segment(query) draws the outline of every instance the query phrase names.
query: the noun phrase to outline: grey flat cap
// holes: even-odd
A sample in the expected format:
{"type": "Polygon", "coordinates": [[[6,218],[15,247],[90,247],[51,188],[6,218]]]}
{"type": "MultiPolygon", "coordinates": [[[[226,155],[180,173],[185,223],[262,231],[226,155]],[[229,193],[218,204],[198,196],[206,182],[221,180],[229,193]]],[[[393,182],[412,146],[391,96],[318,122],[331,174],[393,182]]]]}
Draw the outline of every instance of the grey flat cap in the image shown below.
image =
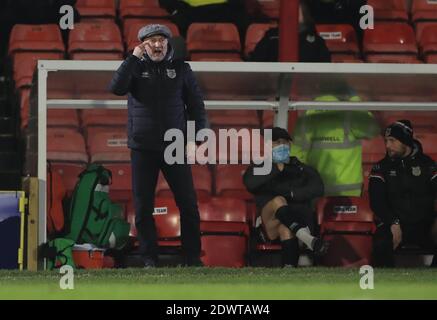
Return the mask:
{"type": "Polygon", "coordinates": [[[138,38],[141,42],[142,41],[146,38],[157,35],[162,35],[167,38],[171,38],[172,34],[170,30],[167,26],[159,24],[150,24],[141,28],[138,33],[138,38]]]}

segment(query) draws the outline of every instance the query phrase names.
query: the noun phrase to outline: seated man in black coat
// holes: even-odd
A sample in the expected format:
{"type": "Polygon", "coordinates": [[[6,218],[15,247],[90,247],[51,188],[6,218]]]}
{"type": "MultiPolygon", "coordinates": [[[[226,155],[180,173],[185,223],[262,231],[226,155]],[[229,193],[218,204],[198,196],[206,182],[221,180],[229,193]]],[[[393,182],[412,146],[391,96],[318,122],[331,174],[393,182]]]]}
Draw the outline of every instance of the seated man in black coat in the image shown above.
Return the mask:
{"type": "Polygon", "coordinates": [[[282,249],[283,266],[297,266],[299,255],[298,239],[318,255],[326,254],[327,244],[311,234],[308,226],[312,213],[310,202],[315,198],[323,195],[324,187],[320,176],[316,170],[302,163],[296,157],[290,157],[290,146],[291,138],[285,129],[275,127],[272,131],[272,160],[273,164],[271,172],[266,175],[254,175],[254,165],[249,166],[244,175],[243,180],[249,192],[254,193],[258,213],[260,213],[265,234],[269,240],[281,239],[282,249]]]}
{"type": "Polygon", "coordinates": [[[437,195],[437,167],[435,161],[423,152],[420,142],[414,139],[412,126],[409,120],[399,120],[387,127],[385,132],[386,156],[374,166],[369,177],[369,194],[371,207],[376,216],[377,230],[374,236],[373,249],[374,266],[394,267],[394,251],[405,245],[412,245],[435,251],[432,266],[437,266],[437,214],[433,205],[437,195]]]}

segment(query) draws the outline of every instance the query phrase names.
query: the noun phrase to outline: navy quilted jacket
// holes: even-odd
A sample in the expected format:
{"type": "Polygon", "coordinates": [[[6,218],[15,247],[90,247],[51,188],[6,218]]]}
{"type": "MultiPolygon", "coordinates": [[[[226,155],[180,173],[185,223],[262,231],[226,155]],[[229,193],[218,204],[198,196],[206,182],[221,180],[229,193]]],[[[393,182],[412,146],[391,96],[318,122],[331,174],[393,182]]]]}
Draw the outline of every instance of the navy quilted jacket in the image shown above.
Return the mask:
{"type": "Polygon", "coordinates": [[[128,148],[147,150],[150,149],[162,151],[169,142],[164,143],[164,133],[169,129],[174,128],[182,130],[186,137],[186,120],[192,120],[196,121],[196,131],[206,127],[207,119],[202,94],[189,64],[180,60],[172,60],[173,51],[170,47],[167,56],[162,62],[153,62],[146,55],[142,60],[133,55],[129,55],[116,71],[110,84],[110,91],[116,95],[122,96],[128,94],[128,148]]]}

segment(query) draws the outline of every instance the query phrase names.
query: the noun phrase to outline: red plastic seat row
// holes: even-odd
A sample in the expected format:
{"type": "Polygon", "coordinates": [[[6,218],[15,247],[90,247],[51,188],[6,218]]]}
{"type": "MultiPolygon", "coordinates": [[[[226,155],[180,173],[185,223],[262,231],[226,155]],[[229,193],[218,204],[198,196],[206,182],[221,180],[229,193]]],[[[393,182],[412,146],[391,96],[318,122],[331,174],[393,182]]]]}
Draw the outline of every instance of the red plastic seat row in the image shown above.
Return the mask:
{"type": "MultiPolygon", "coordinates": [[[[200,201],[209,200],[212,194],[212,178],[211,173],[206,165],[192,165],[191,167],[193,178],[194,187],[196,191],[197,196],[200,201]]],[[[156,195],[160,197],[169,198],[173,198],[173,194],[169,186],[162,173],[160,172],[157,185],[156,191],[156,195]]]]}
{"type": "Polygon", "coordinates": [[[32,84],[32,79],[34,72],[36,69],[38,60],[63,60],[63,54],[55,52],[17,52],[14,54],[13,65],[13,75],[15,83],[15,88],[19,88],[28,87],[32,84]]]}
{"type": "Polygon", "coordinates": [[[160,7],[158,0],[120,0],[120,4],[119,8],[120,12],[120,18],[123,20],[130,18],[168,18],[169,16],[166,10],[160,7]]]}
{"type": "MultiPolygon", "coordinates": [[[[219,198],[215,198],[208,202],[202,202],[198,204],[201,222],[201,236],[202,248],[201,259],[206,266],[242,267],[246,264],[247,242],[249,229],[246,219],[246,209],[244,201],[236,199],[219,198]]],[[[179,210],[173,198],[155,198],[154,218],[158,237],[158,244],[161,250],[172,249],[180,249],[181,245],[181,237],[180,217],[179,210]]],[[[134,211],[132,205],[129,205],[127,220],[132,224],[131,235],[136,236],[134,220],[134,211]]]]}
{"type": "Polygon", "coordinates": [[[418,52],[415,35],[413,30],[409,25],[401,23],[376,23],[374,29],[368,29],[364,32],[363,47],[363,51],[367,62],[403,62],[412,63],[419,62],[417,58],[418,52]]]}
{"type": "Polygon", "coordinates": [[[419,41],[419,45],[421,53],[427,63],[435,63],[437,60],[437,23],[435,24],[431,24],[426,26],[422,31],[419,41]]]}
{"type": "Polygon", "coordinates": [[[408,14],[406,4],[404,0],[386,0],[382,1],[378,0],[368,0],[366,5],[373,7],[375,20],[390,20],[403,21],[408,22],[408,14]]]}
{"type": "Polygon", "coordinates": [[[28,25],[22,24],[16,24],[12,29],[9,40],[8,54],[12,56],[16,53],[25,51],[40,52],[55,52],[59,54],[64,54],[65,50],[60,30],[57,24],[52,24],[28,25]]]}
{"type": "Polygon", "coordinates": [[[202,262],[207,266],[236,267],[244,267],[247,263],[246,259],[248,247],[249,231],[249,225],[247,220],[246,203],[240,199],[222,197],[220,198],[213,198],[209,203],[201,204],[199,208],[201,221],[200,230],[201,230],[202,262]]]}
{"type": "Polygon", "coordinates": [[[68,52],[71,58],[75,60],[83,60],[87,59],[100,60],[122,60],[124,53],[124,49],[120,31],[117,25],[111,21],[101,21],[97,22],[83,22],[75,24],[75,28],[70,32],[68,44],[68,52]]]}
{"type": "Polygon", "coordinates": [[[82,20],[91,18],[96,19],[94,18],[103,19],[115,19],[116,15],[116,10],[115,1],[111,0],[77,0],[75,7],[76,7],[79,12],[80,16],[82,20]]]}
{"type": "Polygon", "coordinates": [[[372,244],[372,236],[376,229],[373,213],[370,208],[367,196],[361,197],[326,197],[319,200],[317,204],[317,216],[322,238],[330,243],[330,247],[328,253],[322,259],[322,264],[326,266],[333,266],[356,267],[371,264],[372,244]]]}
{"type": "Polygon", "coordinates": [[[412,20],[415,24],[416,23],[424,21],[437,21],[437,4],[435,1],[431,0],[413,0],[412,5],[412,20]]]}
{"type": "Polygon", "coordinates": [[[236,26],[231,23],[192,23],[187,32],[187,47],[191,60],[196,61],[241,61],[241,45],[238,31],[236,26]]]}
{"type": "Polygon", "coordinates": [[[87,134],[87,145],[90,155],[90,161],[93,162],[103,163],[110,162],[130,162],[130,153],[127,144],[127,134],[125,129],[113,127],[109,128],[93,127],[88,129],[87,134]]]}
{"type": "Polygon", "coordinates": [[[88,163],[88,157],[85,146],[85,141],[83,136],[79,132],[74,129],[66,128],[53,128],[49,127],[47,130],[47,159],[53,161],[62,161],[69,162],[88,163]]]}

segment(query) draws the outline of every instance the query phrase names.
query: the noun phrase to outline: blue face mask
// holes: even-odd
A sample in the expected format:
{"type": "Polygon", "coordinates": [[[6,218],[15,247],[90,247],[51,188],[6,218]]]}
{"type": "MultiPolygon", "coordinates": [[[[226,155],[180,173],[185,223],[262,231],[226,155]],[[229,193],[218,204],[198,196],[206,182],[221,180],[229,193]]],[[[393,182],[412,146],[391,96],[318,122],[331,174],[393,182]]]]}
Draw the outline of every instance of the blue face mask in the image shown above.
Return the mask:
{"type": "Polygon", "coordinates": [[[272,148],[272,159],[273,163],[288,163],[290,155],[290,146],[287,144],[282,144],[272,148]]]}

